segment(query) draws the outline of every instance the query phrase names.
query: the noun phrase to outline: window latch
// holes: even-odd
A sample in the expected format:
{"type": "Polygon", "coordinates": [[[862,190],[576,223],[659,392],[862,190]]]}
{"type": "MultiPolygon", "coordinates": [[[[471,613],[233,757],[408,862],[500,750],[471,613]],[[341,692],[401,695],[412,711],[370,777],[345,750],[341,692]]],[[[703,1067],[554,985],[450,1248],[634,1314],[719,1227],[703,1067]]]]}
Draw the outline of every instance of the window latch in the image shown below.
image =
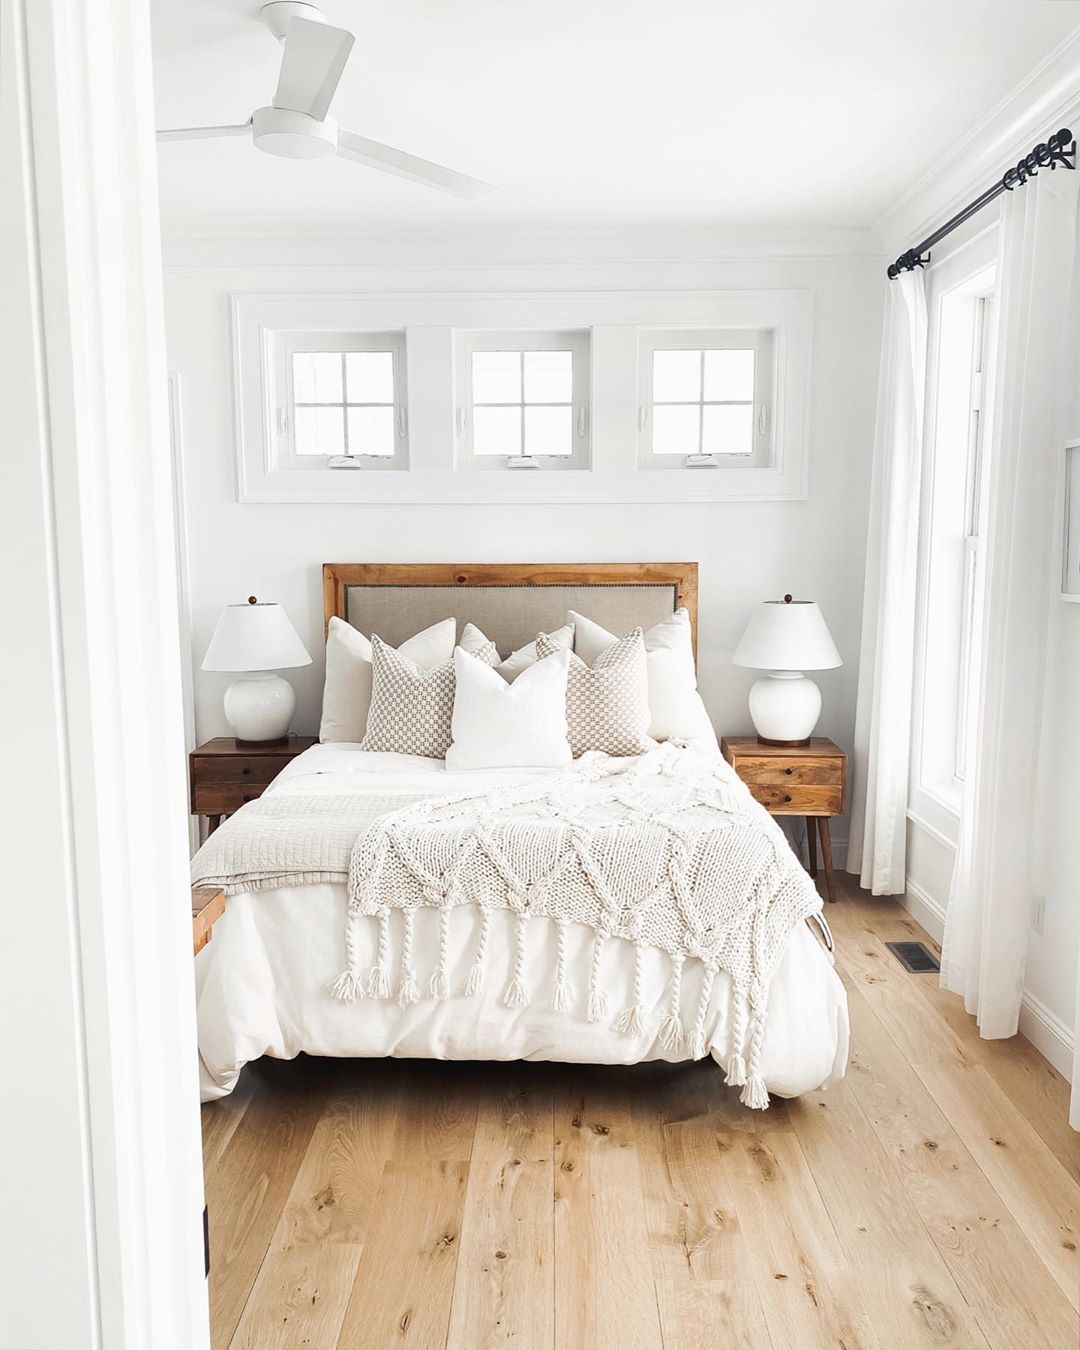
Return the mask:
{"type": "Polygon", "coordinates": [[[758,430],[761,435],[766,435],[768,427],[768,405],[763,403],[760,408],[758,418],[758,430]]]}
{"type": "Polygon", "coordinates": [[[537,469],[540,467],[536,459],[527,455],[517,455],[508,457],[507,462],[507,467],[514,470],[533,469],[537,469]]]}
{"type": "Polygon", "coordinates": [[[329,460],[329,468],[334,469],[357,470],[362,467],[358,456],[343,455],[345,456],[332,456],[329,460]]]}
{"type": "Polygon", "coordinates": [[[460,437],[465,434],[466,426],[466,410],[464,406],[458,406],[456,410],[456,425],[457,433],[460,437]]]}
{"type": "Polygon", "coordinates": [[[647,407],[644,405],[640,405],[638,411],[638,427],[639,431],[644,431],[647,421],[647,407]]]}
{"type": "Polygon", "coordinates": [[[283,436],[288,433],[288,412],[286,406],[279,406],[277,410],[277,429],[279,434],[283,436]]]}
{"type": "Polygon", "coordinates": [[[704,454],[692,454],[685,457],[684,465],[688,468],[713,468],[718,467],[715,456],[704,454]]]}

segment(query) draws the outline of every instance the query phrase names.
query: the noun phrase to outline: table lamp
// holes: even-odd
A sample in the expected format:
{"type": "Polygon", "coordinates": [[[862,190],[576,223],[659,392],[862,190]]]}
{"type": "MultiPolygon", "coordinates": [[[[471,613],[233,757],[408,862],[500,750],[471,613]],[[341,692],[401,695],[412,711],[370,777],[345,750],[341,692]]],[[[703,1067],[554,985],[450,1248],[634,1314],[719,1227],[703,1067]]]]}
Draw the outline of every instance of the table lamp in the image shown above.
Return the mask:
{"type": "Polygon", "coordinates": [[[297,698],[291,685],[274,671],[311,664],[311,658],[283,608],[278,603],[261,603],[252,595],[245,604],[230,604],[223,609],[202,664],[202,670],[246,673],[229,685],[224,694],[224,711],[239,746],[287,743],[288,731],[297,698]]]}
{"type": "Polygon", "coordinates": [[[796,600],[789,594],[779,601],[765,601],[758,607],[732,658],[735,665],[768,671],[749,691],[749,711],[760,742],[767,744],[793,746],[808,744],[821,710],[821,694],[816,684],[801,672],[838,667],[843,663],[816,602],[796,600]]]}

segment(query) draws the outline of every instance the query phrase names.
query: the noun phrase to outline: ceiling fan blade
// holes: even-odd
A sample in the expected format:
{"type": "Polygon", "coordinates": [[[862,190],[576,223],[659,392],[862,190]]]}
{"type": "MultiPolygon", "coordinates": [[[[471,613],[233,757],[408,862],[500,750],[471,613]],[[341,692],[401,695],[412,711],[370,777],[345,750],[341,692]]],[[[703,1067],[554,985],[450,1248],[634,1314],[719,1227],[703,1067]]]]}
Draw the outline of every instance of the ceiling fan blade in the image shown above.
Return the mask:
{"type": "Polygon", "coordinates": [[[494,190],[493,186],[397,149],[343,130],[338,131],[338,153],[365,165],[460,197],[475,198],[494,190]]]}
{"type": "Polygon", "coordinates": [[[279,80],[273,99],[273,107],[304,113],[320,121],[325,118],[355,39],[352,33],[324,23],[295,17],[290,23],[285,41],[279,80]]]}
{"type": "Polygon", "coordinates": [[[242,124],[225,126],[217,126],[160,130],[156,134],[158,142],[166,142],[229,137],[251,132],[251,121],[242,124]]]}

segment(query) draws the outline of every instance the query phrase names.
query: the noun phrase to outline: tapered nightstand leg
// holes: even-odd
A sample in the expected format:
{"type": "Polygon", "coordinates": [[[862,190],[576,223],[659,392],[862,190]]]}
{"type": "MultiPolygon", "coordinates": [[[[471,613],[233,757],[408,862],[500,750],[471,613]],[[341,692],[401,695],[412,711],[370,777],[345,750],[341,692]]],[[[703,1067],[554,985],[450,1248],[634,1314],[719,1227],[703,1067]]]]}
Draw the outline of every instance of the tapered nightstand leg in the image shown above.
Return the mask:
{"type": "Polygon", "coordinates": [[[208,822],[208,837],[217,829],[220,824],[222,818],[220,814],[216,814],[207,816],[208,822]]]}
{"type": "Polygon", "coordinates": [[[829,902],[835,901],[831,840],[829,818],[820,816],[817,821],[821,842],[826,888],[826,897],[829,902]]]}
{"type": "Polygon", "coordinates": [[[811,877],[816,879],[818,866],[817,851],[816,817],[805,817],[808,861],[808,870],[811,877]]]}

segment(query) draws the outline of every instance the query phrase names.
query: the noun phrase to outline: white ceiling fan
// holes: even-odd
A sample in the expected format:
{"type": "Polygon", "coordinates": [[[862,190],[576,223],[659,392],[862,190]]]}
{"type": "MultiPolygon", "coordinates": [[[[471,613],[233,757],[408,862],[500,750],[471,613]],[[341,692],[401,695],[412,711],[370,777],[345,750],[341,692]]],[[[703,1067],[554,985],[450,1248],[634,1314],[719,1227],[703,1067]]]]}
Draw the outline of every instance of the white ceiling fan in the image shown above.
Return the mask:
{"type": "Polygon", "coordinates": [[[272,0],[261,7],[260,16],[270,31],[284,46],[278,84],[270,106],[257,109],[248,121],[240,125],[171,129],[157,132],[158,142],[250,135],[256,147],[268,153],[287,158],[321,158],[335,154],[374,168],[457,196],[473,198],[493,190],[489,184],[340,128],[328,112],[354,41],[352,33],[329,25],[319,9],[305,0],[272,0]]]}

